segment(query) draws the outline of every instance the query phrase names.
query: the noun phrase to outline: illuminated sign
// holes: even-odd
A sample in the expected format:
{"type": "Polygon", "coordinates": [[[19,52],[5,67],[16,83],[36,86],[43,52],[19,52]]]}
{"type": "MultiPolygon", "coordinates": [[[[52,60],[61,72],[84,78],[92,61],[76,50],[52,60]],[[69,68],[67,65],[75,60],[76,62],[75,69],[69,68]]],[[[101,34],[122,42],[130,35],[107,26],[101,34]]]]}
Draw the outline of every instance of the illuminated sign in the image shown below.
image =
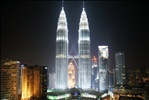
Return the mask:
{"type": "Polygon", "coordinates": [[[96,95],[94,95],[87,93],[82,93],[81,95],[82,97],[93,98],[97,98],[96,95]]]}
{"type": "Polygon", "coordinates": [[[62,99],[70,97],[70,94],[63,94],[65,95],[53,96],[46,96],[49,98],[47,99],[54,100],[62,99]]]}

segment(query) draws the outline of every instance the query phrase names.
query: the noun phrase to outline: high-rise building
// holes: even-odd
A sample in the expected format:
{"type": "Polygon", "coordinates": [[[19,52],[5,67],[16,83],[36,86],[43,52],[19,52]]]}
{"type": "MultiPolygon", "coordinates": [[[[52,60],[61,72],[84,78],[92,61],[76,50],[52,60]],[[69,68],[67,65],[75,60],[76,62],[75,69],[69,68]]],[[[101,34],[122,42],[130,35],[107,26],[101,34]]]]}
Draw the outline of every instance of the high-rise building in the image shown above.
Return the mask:
{"type": "Polygon", "coordinates": [[[70,62],[68,66],[68,88],[74,88],[76,84],[76,78],[75,75],[76,77],[76,72],[74,64],[71,62],[70,62]]]}
{"type": "Polygon", "coordinates": [[[67,60],[68,54],[68,33],[67,22],[66,15],[64,11],[64,7],[63,6],[59,16],[57,29],[56,42],[56,56],[55,71],[56,75],[55,76],[56,80],[55,81],[55,88],[58,89],[66,89],[68,86],[68,58],[67,60]]]}
{"type": "Polygon", "coordinates": [[[92,59],[92,68],[91,81],[91,88],[97,90],[98,90],[98,76],[97,78],[98,74],[98,67],[97,58],[94,56],[92,59]]]}
{"type": "Polygon", "coordinates": [[[92,72],[93,80],[97,79],[98,69],[97,57],[96,59],[95,55],[92,59],[92,72]]]}
{"type": "Polygon", "coordinates": [[[22,71],[22,100],[24,100],[33,98],[41,100],[45,100],[46,99],[47,87],[47,66],[40,66],[34,65],[36,66],[29,66],[25,65],[21,67],[22,71]]]}
{"type": "Polygon", "coordinates": [[[20,79],[19,75],[20,67],[20,62],[18,61],[5,60],[1,62],[1,87],[0,85],[1,89],[1,99],[12,100],[19,100],[19,88],[20,90],[19,82],[20,84],[19,80],[20,82],[19,77],[20,79]]]}
{"type": "Polygon", "coordinates": [[[108,78],[108,68],[109,70],[108,65],[109,67],[108,63],[108,59],[109,55],[108,46],[103,46],[105,45],[101,46],[98,46],[99,52],[99,91],[104,91],[108,90],[109,83],[108,78]]]}
{"type": "Polygon", "coordinates": [[[79,26],[79,31],[78,29],[79,34],[78,37],[79,35],[78,46],[78,51],[79,61],[78,59],[79,64],[77,65],[79,65],[78,76],[78,82],[79,88],[86,89],[92,88],[91,87],[91,65],[90,50],[90,36],[89,25],[87,16],[85,10],[84,6],[83,8],[83,12],[82,10],[79,26]]]}
{"type": "Polygon", "coordinates": [[[122,52],[118,52],[116,53],[115,54],[115,61],[116,69],[115,70],[116,74],[115,72],[116,76],[115,74],[115,81],[117,82],[114,82],[118,85],[124,85],[126,83],[125,72],[125,62],[124,53],[122,52]]]}

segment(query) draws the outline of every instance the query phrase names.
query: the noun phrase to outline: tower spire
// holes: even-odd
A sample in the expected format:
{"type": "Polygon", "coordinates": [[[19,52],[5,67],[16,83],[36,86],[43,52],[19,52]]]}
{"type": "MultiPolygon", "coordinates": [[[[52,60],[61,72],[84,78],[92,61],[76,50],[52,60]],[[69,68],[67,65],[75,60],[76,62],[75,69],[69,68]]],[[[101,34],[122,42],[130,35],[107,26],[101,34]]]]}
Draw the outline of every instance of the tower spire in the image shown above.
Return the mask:
{"type": "Polygon", "coordinates": [[[83,2],[83,10],[84,8],[84,0],[83,2]]]}
{"type": "Polygon", "coordinates": [[[62,7],[64,7],[64,0],[62,0],[62,7]]]}

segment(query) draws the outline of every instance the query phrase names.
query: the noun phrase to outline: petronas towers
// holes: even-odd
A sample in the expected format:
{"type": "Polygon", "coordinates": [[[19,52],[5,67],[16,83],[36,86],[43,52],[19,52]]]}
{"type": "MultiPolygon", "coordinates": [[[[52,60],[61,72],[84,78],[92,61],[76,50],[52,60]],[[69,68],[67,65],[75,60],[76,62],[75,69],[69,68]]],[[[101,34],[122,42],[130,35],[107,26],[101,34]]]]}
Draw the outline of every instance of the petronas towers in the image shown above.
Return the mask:
{"type": "Polygon", "coordinates": [[[57,29],[56,44],[56,62],[55,67],[56,75],[55,79],[56,77],[55,82],[56,82],[55,84],[55,88],[62,89],[63,89],[67,88],[68,72],[68,58],[67,60],[68,54],[68,32],[67,21],[66,17],[63,6],[59,16],[57,29]]]}
{"type": "Polygon", "coordinates": [[[90,34],[88,22],[87,16],[84,7],[83,9],[80,20],[79,27],[79,32],[78,30],[79,34],[78,46],[79,60],[79,70],[78,81],[79,87],[83,89],[87,89],[91,88],[91,66],[90,62],[91,64],[90,59],[90,34]]]}
{"type": "MultiPolygon", "coordinates": [[[[69,44],[68,33],[68,25],[66,15],[64,9],[64,7],[62,7],[62,9],[60,13],[57,26],[56,37],[56,50],[55,67],[55,88],[58,89],[64,89],[68,88],[68,56],[70,57],[72,55],[68,55],[68,49],[69,44]]],[[[83,8],[80,19],[78,34],[78,55],[74,55],[77,57],[78,61],[78,78],[77,85],[79,88],[86,89],[90,89],[91,87],[91,66],[90,49],[90,35],[88,19],[85,10],[84,6],[83,8]]]]}

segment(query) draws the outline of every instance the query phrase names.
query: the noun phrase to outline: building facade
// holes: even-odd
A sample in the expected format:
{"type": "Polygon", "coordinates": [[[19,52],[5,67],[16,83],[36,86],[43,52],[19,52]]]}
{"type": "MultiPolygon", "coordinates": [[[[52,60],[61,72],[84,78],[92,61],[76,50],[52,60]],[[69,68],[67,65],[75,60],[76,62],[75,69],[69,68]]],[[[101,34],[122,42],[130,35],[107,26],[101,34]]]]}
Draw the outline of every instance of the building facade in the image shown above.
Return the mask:
{"type": "Polygon", "coordinates": [[[126,83],[125,70],[125,62],[124,53],[122,52],[118,52],[116,53],[115,54],[115,63],[116,67],[115,72],[116,76],[115,74],[115,83],[118,85],[124,85],[126,83]]]}
{"type": "Polygon", "coordinates": [[[98,57],[99,61],[99,91],[104,91],[108,90],[109,86],[108,88],[109,84],[108,76],[109,78],[108,73],[108,68],[109,70],[108,65],[109,67],[108,63],[109,55],[108,46],[107,46],[101,45],[103,46],[98,46],[99,52],[99,59],[98,57]]]}
{"type": "Polygon", "coordinates": [[[46,99],[47,87],[47,66],[40,66],[34,65],[36,66],[29,66],[25,65],[21,67],[22,71],[22,100],[30,99],[32,98],[42,100],[46,99]]]}
{"type": "Polygon", "coordinates": [[[19,75],[20,67],[20,62],[18,61],[5,60],[1,62],[1,99],[12,100],[19,100],[19,95],[20,95],[19,91],[20,87],[19,84],[20,82],[19,78],[20,79],[19,75]]]}

